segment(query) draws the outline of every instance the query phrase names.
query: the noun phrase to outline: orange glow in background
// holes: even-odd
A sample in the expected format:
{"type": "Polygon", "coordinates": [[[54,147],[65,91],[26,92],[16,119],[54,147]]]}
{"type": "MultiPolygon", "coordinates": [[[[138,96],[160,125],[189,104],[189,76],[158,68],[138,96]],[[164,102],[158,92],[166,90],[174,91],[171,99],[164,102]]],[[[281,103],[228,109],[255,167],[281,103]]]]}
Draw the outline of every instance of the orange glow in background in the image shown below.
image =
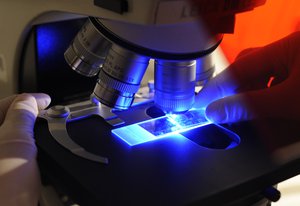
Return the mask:
{"type": "Polygon", "coordinates": [[[265,45],[280,39],[295,31],[300,30],[300,0],[268,0],[263,6],[255,8],[253,11],[242,13],[236,15],[236,21],[234,34],[225,34],[221,46],[229,62],[231,62],[235,59],[239,52],[247,48],[264,46],[265,45]]]}

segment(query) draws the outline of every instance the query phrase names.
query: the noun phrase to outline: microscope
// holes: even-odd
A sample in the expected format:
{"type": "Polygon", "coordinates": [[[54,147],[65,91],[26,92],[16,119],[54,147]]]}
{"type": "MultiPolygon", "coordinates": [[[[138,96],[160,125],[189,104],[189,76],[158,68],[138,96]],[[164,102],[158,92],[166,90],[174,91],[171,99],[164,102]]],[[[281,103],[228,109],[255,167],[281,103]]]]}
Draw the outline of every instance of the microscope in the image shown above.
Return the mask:
{"type": "Polygon", "coordinates": [[[259,138],[261,134],[249,125],[216,125],[206,120],[203,110],[193,108],[196,92],[216,73],[212,55],[222,41],[223,33],[233,33],[234,14],[251,10],[265,3],[265,0],[221,1],[217,0],[100,0],[88,1],[78,0],[50,1],[30,0],[25,3],[21,1],[1,1],[0,14],[4,14],[8,11],[18,10],[20,15],[13,15],[12,24],[1,23],[4,29],[0,42],[3,46],[0,51],[0,84],[5,95],[16,92],[49,92],[54,102],[47,110],[41,111],[35,127],[36,142],[39,150],[38,159],[44,185],[51,184],[59,194],[65,195],[80,205],[255,205],[265,205],[280,198],[279,192],[271,186],[298,173],[298,160],[280,163],[274,161],[259,138]],[[66,87],[70,87],[73,92],[68,98],[54,98],[66,87]],[[140,86],[145,74],[153,66],[155,74],[146,80],[147,87],[140,86]],[[64,73],[61,68],[68,66],[68,72],[64,73]],[[10,37],[10,44],[2,39],[10,37]],[[83,99],[77,93],[87,94],[83,99]],[[68,35],[68,29],[72,30],[72,35],[68,35]],[[35,31],[28,36],[32,27],[35,31]],[[73,36],[66,41],[66,36],[73,36]],[[88,85],[88,89],[80,90],[88,85]]]}
{"type": "MultiPolygon", "coordinates": [[[[218,45],[221,39],[221,35],[211,35],[197,19],[191,20],[187,22],[170,22],[156,23],[153,25],[145,25],[122,23],[114,21],[90,17],[65,53],[65,58],[69,65],[76,71],[85,76],[91,76],[99,74],[98,80],[93,92],[93,99],[112,108],[123,110],[129,109],[133,102],[135,93],[137,93],[141,81],[148,66],[150,58],[155,59],[154,90],[154,103],[166,113],[181,112],[186,111],[190,109],[194,102],[196,79],[196,72],[199,78],[198,81],[202,81],[205,74],[209,78],[213,73],[213,69],[208,67],[208,71],[204,70],[200,66],[196,68],[196,60],[211,53],[218,45]],[[188,34],[188,38],[184,37],[188,34]]],[[[188,6],[188,1],[183,7],[183,16],[191,10],[188,6]]],[[[159,22],[159,18],[154,21],[159,22]]],[[[174,2],[177,4],[183,2],[174,2]]],[[[165,3],[161,2],[160,6],[165,3]]]]}

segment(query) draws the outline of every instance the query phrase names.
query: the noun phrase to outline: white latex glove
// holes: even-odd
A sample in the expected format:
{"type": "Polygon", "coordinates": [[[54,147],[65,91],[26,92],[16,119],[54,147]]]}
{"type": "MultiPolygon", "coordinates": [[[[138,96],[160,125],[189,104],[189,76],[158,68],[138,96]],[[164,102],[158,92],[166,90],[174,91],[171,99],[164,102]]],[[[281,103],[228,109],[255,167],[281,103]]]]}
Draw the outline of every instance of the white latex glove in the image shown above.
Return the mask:
{"type": "Polygon", "coordinates": [[[20,205],[25,206],[34,206],[38,204],[40,185],[40,178],[36,160],[37,150],[35,144],[33,131],[34,125],[39,109],[44,109],[50,104],[50,97],[45,94],[22,94],[13,96],[0,100],[0,204],[10,206],[20,205]]]}

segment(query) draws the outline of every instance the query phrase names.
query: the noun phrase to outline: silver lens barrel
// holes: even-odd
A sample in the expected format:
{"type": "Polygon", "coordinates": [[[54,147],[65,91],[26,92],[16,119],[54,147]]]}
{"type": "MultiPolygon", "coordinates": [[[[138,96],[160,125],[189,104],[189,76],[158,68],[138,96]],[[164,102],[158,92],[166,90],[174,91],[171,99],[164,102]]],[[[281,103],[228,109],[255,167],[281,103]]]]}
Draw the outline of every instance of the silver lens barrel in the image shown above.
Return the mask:
{"type": "MultiPolygon", "coordinates": [[[[79,73],[85,76],[94,76],[98,73],[100,74],[92,95],[93,101],[98,101],[110,107],[118,109],[128,109],[131,105],[134,99],[134,95],[138,91],[141,81],[148,66],[150,58],[156,59],[155,66],[154,100],[157,106],[167,113],[175,113],[187,111],[193,106],[195,95],[195,87],[196,81],[200,82],[205,81],[212,76],[214,70],[209,56],[203,60],[197,60],[189,60],[205,56],[210,53],[217,47],[221,40],[219,36],[216,38],[205,37],[196,44],[194,40],[182,41],[182,35],[174,35],[169,31],[170,27],[156,27],[145,25],[138,25],[107,20],[90,17],[75,38],[65,53],[65,59],[72,68],[79,73]]],[[[179,24],[173,27],[172,31],[180,32],[185,30],[181,28],[198,29],[192,24],[179,24]]],[[[198,32],[192,33],[195,39],[199,39],[198,32]]]]}
{"type": "Polygon", "coordinates": [[[65,59],[72,69],[81,74],[89,77],[97,75],[100,70],[102,66],[108,51],[111,46],[111,43],[103,37],[90,21],[91,20],[87,20],[87,21],[76,36],[66,51],[64,55],[65,59]]]}
{"type": "Polygon", "coordinates": [[[99,74],[99,78],[93,93],[94,97],[107,106],[112,107],[119,109],[128,109],[131,105],[134,99],[134,94],[138,91],[141,81],[148,66],[150,58],[142,56],[128,50],[122,48],[114,44],[109,51],[104,63],[102,69],[99,74]]]}
{"type": "Polygon", "coordinates": [[[213,61],[212,54],[209,54],[205,56],[196,60],[196,84],[197,86],[201,86],[205,85],[208,80],[212,78],[215,72],[215,66],[213,61]]]}
{"type": "Polygon", "coordinates": [[[159,60],[155,60],[155,93],[154,98],[155,104],[165,112],[168,113],[176,113],[183,112],[188,110],[192,107],[194,103],[195,93],[196,65],[196,60],[188,61],[179,61],[159,60]]]}

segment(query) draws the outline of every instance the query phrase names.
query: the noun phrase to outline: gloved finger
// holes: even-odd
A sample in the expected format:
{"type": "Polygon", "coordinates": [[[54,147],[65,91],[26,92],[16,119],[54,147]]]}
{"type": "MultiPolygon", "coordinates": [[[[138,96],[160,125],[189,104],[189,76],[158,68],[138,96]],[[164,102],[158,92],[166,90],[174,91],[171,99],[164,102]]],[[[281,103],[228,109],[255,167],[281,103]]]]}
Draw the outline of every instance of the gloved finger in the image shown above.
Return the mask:
{"type": "Polygon", "coordinates": [[[16,97],[18,95],[12,95],[14,96],[10,96],[5,98],[1,100],[0,101],[0,126],[1,126],[5,118],[6,114],[7,111],[9,107],[13,101],[16,97]]]}
{"type": "MultiPolygon", "coordinates": [[[[300,110],[298,113],[298,104],[289,104],[288,110],[286,107],[286,101],[293,99],[293,95],[294,91],[290,92],[291,90],[290,82],[284,82],[283,84],[275,86],[271,88],[261,90],[251,91],[230,96],[217,100],[208,105],[206,109],[206,115],[208,119],[215,123],[230,123],[243,121],[257,119],[277,118],[282,119],[289,119],[293,118],[297,119],[300,114],[300,110]]],[[[300,100],[294,100],[299,102],[300,100]]]]}
{"type": "Polygon", "coordinates": [[[39,110],[46,108],[50,103],[51,99],[50,98],[47,94],[41,93],[35,93],[29,94],[23,93],[25,94],[21,94],[16,97],[10,106],[7,112],[7,118],[11,118],[10,117],[9,115],[13,114],[19,110],[25,110],[31,113],[35,116],[37,116],[39,110]]]}
{"type": "Polygon", "coordinates": [[[50,104],[51,100],[50,96],[44,93],[30,93],[30,95],[31,95],[35,98],[38,108],[38,110],[41,110],[46,108],[50,104]]]}
{"type": "Polygon", "coordinates": [[[235,91],[237,83],[236,84],[235,80],[230,73],[225,70],[217,76],[212,79],[209,81],[207,83],[202,89],[196,96],[196,100],[194,106],[194,107],[199,108],[204,108],[211,102],[215,101],[215,100],[223,98],[227,96],[233,95],[236,93],[235,91]]]}
{"type": "Polygon", "coordinates": [[[287,78],[290,72],[289,70],[293,65],[299,55],[298,49],[299,51],[298,45],[300,45],[300,33],[297,32],[281,40],[245,55],[241,57],[217,76],[213,79],[209,81],[196,97],[195,107],[204,107],[211,102],[223,97],[239,93],[240,92],[257,89],[260,87],[265,88],[269,80],[271,76],[277,77],[281,80],[287,78]]]}
{"type": "Polygon", "coordinates": [[[248,98],[247,101],[243,94],[238,94],[232,96],[226,97],[222,99],[217,100],[208,105],[206,109],[206,116],[210,121],[218,124],[239,122],[253,119],[257,116],[248,102],[250,102],[248,98]]]}
{"type": "MultiPolygon", "coordinates": [[[[8,110],[8,109],[18,95],[12,95],[12,96],[5,98],[1,100],[0,101],[0,124],[1,126],[5,118],[6,114],[8,110]]],[[[37,105],[39,110],[45,109],[50,103],[51,101],[50,97],[46,94],[42,93],[31,93],[30,95],[34,97],[36,100],[37,105]]]]}
{"type": "Polygon", "coordinates": [[[44,108],[50,103],[50,99],[48,95],[42,94],[21,94],[16,97],[13,102],[10,106],[7,112],[5,120],[3,124],[3,128],[5,126],[8,128],[13,129],[11,130],[17,132],[19,131],[24,132],[24,135],[28,134],[29,135],[33,135],[33,129],[36,117],[38,114],[39,108],[44,108]]]}

